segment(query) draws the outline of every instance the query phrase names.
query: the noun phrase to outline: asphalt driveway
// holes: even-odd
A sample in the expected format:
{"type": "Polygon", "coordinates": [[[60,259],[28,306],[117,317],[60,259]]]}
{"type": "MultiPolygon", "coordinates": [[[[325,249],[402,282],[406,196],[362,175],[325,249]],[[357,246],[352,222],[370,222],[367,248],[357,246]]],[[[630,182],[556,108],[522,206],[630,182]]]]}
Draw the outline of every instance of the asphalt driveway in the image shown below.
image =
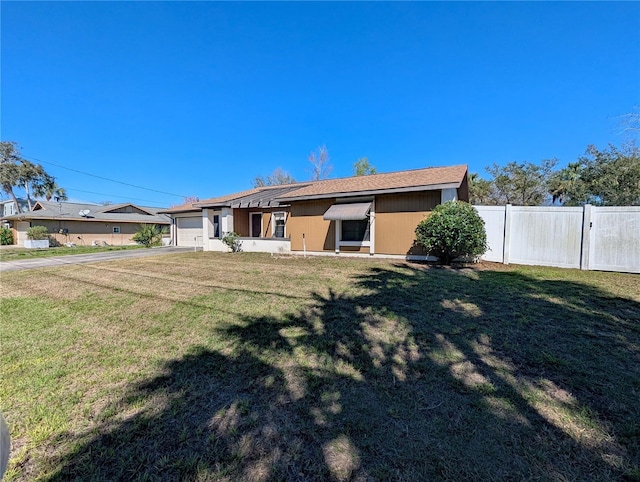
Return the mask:
{"type": "Polygon", "coordinates": [[[134,258],[176,253],[193,251],[194,248],[184,247],[160,247],[155,248],[117,251],[70,255],[56,257],[38,258],[20,260],[0,261],[0,272],[6,272],[20,270],[68,265],[106,261],[110,261],[128,258],[134,258]]]}

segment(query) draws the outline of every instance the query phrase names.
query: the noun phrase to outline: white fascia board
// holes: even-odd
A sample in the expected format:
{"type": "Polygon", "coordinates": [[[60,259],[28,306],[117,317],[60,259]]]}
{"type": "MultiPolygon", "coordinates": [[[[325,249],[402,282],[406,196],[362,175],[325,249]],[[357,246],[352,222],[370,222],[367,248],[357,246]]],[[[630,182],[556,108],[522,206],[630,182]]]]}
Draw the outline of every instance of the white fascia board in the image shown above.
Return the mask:
{"type": "Polygon", "coordinates": [[[455,189],[459,188],[461,183],[448,183],[446,184],[441,184],[421,186],[416,186],[401,188],[362,191],[348,192],[340,192],[317,195],[312,195],[281,198],[276,199],[281,202],[292,202],[297,201],[321,199],[354,197],[371,196],[387,194],[427,191],[435,191],[445,189],[455,189]]]}

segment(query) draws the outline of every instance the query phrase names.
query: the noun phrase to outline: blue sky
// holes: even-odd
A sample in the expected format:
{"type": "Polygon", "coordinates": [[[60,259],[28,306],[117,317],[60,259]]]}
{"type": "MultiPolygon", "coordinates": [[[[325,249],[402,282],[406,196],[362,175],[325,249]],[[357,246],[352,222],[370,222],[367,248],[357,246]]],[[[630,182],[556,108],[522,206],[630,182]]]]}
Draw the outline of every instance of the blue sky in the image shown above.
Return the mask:
{"type": "Polygon", "coordinates": [[[381,172],[466,163],[482,176],[486,165],[557,157],[561,166],[576,160],[588,145],[622,144],[623,138],[616,133],[618,118],[640,104],[640,2],[509,3],[505,2],[350,2],[237,3],[223,2],[1,2],[1,139],[18,141],[25,157],[38,160],[74,200],[125,202],[165,206],[182,203],[182,196],[211,197],[250,188],[252,179],[282,167],[299,181],[310,179],[308,154],[323,143],[329,150],[334,177],[349,176],[356,159],[366,157],[381,172]],[[148,188],[154,192],[107,181],[100,177],[148,188]]]}

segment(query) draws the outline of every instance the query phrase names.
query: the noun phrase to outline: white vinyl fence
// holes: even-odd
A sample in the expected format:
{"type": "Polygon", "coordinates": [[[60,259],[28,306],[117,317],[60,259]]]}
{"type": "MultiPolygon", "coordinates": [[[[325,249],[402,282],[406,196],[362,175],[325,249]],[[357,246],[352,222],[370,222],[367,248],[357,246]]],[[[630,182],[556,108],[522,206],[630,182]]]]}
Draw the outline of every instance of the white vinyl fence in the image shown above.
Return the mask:
{"type": "Polygon", "coordinates": [[[503,206],[474,206],[485,222],[489,249],[481,259],[496,262],[597,270],[640,273],[640,207],[597,207],[589,205],[582,207],[528,207],[507,205],[503,206]]]}

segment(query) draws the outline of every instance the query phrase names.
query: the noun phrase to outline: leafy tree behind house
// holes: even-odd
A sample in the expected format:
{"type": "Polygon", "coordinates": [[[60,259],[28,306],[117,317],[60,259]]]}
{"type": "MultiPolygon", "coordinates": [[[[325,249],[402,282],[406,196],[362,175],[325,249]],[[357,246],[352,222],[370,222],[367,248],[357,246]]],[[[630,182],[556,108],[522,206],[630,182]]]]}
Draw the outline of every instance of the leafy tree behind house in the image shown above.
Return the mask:
{"type": "Polygon", "coordinates": [[[312,167],[311,170],[311,180],[320,180],[328,178],[334,167],[329,163],[330,157],[326,145],[318,146],[317,152],[313,151],[308,155],[308,160],[312,167]]]}
{"type": "Polygon", "coordinates": [[[253,186],[256,187],[272,186],[277,185],[291,184],[297,181],[287,172],[278,167],[269,175],[265,177],[263,176],[256,176],[253,181],[253,186]]]}
{"type": "Polygon", "coordinates": [[[549,190],[549,183],[554,173],[553,169],[556,163],[556,159],[544,160],[539,164],[528,162],[511,162],[503,166],[496,164],[485,168],[491,176],[489,180],[481,178],[477,173],[470,173],[469,180],[470,203],[481,205],[501,205],[508,204],[528,206],[540,205],[550,199],[549,190]]]}
{"type": "Polygon", "coordinates": [[[476,205],[492,205],[496,204],[493,195],[493,189],[492,182],[479,177],[479,173],[470,173],[469,178],[469,189],[470,203],[476,205]]]}
{"type": "Polygon", "coordinates": [[[3,191],[10,196],[13,200],[17,209],[19,209],[19,204],[14,192],[14,188],[22,186],[20,167],[23,162],[28,162],[21,157],[17,143],[13,141],[4,141],[0,143],[0,183],[3,191]]]}
{"type": "Polygon", "coordinates": [[[539,165],[529,162],[511,162],[504,166],[494,164],[486,169],[493,177],[493,198],[501,204],[509,204],[525,206],[534,206],[542,204],[548,196],[549,187],[549,181],[553,173],[553,169],[557,162],[556,158],[542,161],[539,165]]]}
{"type": "Polygon", "coordinates": [[[634,143],[629,143],[619,149],[612,145],[605,149],[601,150],[592,145],[587,148],[586,155],[579,158],[578,162],[570,164],[552,177],[550,184],[550,191],[554,199],[559,201],[568,206],[575,206],[582,205],[587,203],[600,206],[617,206],[640,205],[640,151],[634,143]]]}
{"type": "Polygon", "coordinates": [[[37,197],[44,198],[49,202],[52,198],[58,201],[66,201],[68,198],[65,189],[57,185],[54,178],[50,176],[46,175],[42,180],[42,182],[38,183],[34,186],[34,195],[37,197]]]}
{"type": "Polygon", "coordinates": [[[368,158],[364,157],[359,159],[354,163],[353,168],[353,172],[354,176],[360,176],[374,174],[377,172],[376,168],[370,164],[368,158]]]}
{"type": "Polygon", "coordinates": [[[55,185],[55,178],[47,173],[40,165],[32,163],[22,157],[17,143],[13,141],[2,141],[0,144],[0,183],[2,190],[12,198],[16,206],[20,206],[15,195],[14,188],[23,188],[26,193],[29,209],[32,210],[31,192],[33,191],[36,195],[47,191],[47,187],[55,185]]]}

